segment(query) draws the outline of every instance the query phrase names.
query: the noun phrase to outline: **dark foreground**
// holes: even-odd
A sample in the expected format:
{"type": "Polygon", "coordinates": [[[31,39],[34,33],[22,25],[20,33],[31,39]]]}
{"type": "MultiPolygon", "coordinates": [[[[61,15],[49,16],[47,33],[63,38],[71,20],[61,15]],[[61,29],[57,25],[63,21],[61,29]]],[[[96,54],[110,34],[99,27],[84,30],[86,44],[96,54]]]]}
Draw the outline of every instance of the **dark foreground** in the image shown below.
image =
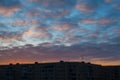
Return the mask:
{"type": "Polygon", "coordinates": [[[104,66],[87,63],[81,62],[67,62],[59,61],[61,62],[51,63],[37,63],[37,62],[34,64],[21,64],[11,65],[13,64],[7,65],[1,65],[0,68],[0,80],[120,80],[120,66],[104,66]]]}

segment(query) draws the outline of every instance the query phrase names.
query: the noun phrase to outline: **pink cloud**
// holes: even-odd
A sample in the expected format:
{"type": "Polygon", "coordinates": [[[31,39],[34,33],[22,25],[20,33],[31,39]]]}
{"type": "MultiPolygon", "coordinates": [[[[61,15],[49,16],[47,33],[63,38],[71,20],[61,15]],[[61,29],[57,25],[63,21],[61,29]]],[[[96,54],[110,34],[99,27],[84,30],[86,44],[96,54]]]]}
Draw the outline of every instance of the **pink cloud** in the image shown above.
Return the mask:
{"type": "Polygon", "coordinates": [[[20,21],[15,21],[10,24],[14,25],[23,26],[27,23],[25,21],[19,20],[20,21]]]}
{"type": "Polygon", "coordinates": [[[57,24],[53,26],[53,29],[60,31],[64,31],[72,29],[74,27],[75,29],[75,26],[73,26],[69,24],[57,24]]]}
{"type": "Polygon", "coordinates": [[[120,4],[116,5],[114,5],[115,10],[116,9],[119,9],[120,11],[120,4]]]}
{"type": "Polygon", "coordinates": [[[52,1],[52,6],[57,7],[62,5],[65,4],[64,1],[60,0],[51,0],[53,1],[49,0],[44,1],[46,0],[29,0],[27,1],[34,3],[32,2],[42,4],[43,6],[47,8],[51,7],[51,3],[52,1]],[[54,3],[55,3],[55,4],[54,5],[54,3]]]}
{"type": "Polygon", "coordinates": [[[37,8],[34,8],[30,9],[27,13],[26,11],[26,15],[27,17],[38,16],[41,14],[41,10],[40,12],[37,8]]]}
{"type": "Polygon", "coordinates": [[[91,9],[89,9],[89,7],[83,4],[78,4],[77,6],[76,4],[76,9],[84,12],[93,12],[93,10],[91,9]]]}
{"type": "Polygon", "coordinates": [[[77,0],[77,3],[75,7],[76,9],[86,13],[90,13],[95,11],[98,6],[99,8],[99,5],[98,0],[92,0],[94,1],[86,0],[77,0]]]}
{"type": "Polygon", "coordinates": [[[24,26],[28,24],[34,24],[32,25],[40,23],[39,22],[39,21],[34,19],[31,19],[27,20],[23,21],[25,20],[18,20],[10,23],[11,25],[24,26]]]}
{"type": "Polygon", "coordinates": [[[98,37],[98,34],[96,33],[91,33],[93,34],[89,34],[88,37],[98,37]]]}
{"type": "Polygon", "coordinates": [[[105,0],[106,3],[110,3],[111,2],[115,0],[105,0]]]}
{"type": "Polygon", "coordinates": [[[111,20],[109,19],[101,19],[97,20],[93,19],[87,19],[82,21],[87,24],[89,24],[99,23],[100,24],[106,24],[111,22],[111,20]]]}

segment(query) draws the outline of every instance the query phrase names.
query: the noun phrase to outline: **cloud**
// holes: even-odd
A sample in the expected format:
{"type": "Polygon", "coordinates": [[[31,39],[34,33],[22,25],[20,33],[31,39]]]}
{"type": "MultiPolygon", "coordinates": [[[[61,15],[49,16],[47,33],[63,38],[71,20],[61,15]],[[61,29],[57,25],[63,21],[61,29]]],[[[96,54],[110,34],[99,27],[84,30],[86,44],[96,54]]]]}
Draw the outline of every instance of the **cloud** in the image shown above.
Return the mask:
{"type": "Polygon", "coordinates": [[[13,41],[11,40],[21,40],[22,38],[22,34],[18,32],[14,31],[7,31],[10,29],[9,26],[6,25],[2,23],[0,23],[0,41],[5,43],[9,43],[13,41]]]}
{"type": "Polygon", "coordinates": [[[10,22],[10,25],[19,26],[20,26],[24,27],[28,25],[28,24],[35,25],[39,24],[39,21],[35,19],[31,19],[29,20],[18,20],[10,22]]]}
{"type": "Polygon", "coordinates": [[[9,39],[4,39],[0,37],[0,43],[8,43],[13,42],[9,39]]]}
{"type": "Polygon", "coordinates": [[[3,7],[8,7],[19,6],[21,4],[20,0],[10,0],[12,1],[5,0],[1,0],[0,2],[0,6],[3,7]]]}
{"type": "Polygon", "coordinates": [[[1,34],[0,32],[0,37],[3,42],[7,42],[6,41],[8,42],[12,40],[18,40],[22,39],[22,34],[20,34],[16,32],[2,32],[1,34]]]}
{"type": "Polygon", "coordinates": [[[65,9],[74,7],[76,0],[72,1],[74,0],[27,0],[33,3],[39,4],[41,6],[48,9],[65,9]]]}
{"type": "Polygon", "coordinates": [[[106,3],[110,3],[111,2],[115,0],[105,0],[106,3]]]}
{"type": "MultiPolygon", "coordinates": [[[[48,9],[42,7],[38,7],[32,8],[26,11],[26,16],[30,18],[30,17],[33,18],[36,16],[41,18],[40,22],[41,21],[47,22],[45,21],[49,20],[50,20],[50,21],[59,19],[63,18],[71,13],[71,10],[68,8],[70,8],[69,6],[66,10],[65,8],[60,9],[56,7],[50,8],[52,6],[48,7],[48,9]],[[57,9],[54,9],[55,8],[57,9]]],[[[67,6],[66,3],[65,6],[67,6]]],[[[56,0],[58,1],[60,0],[56,0]]],[[[51,1],[52,1],[53,0],[51,0],[51,1]]],[[[47,2],[46,1],[46,3],[47,3],[47,2]]]]}
{"type": "Polygon", "coordinates": [[[47,30],[45,29],[47,28],[42,27],[38,27],[32,26],[32,27],[23,33],[23,37],[26,38],[26,37],[33,38],[47,39],[50,39],[51,38],[51,34],[49,34],[47,30]]]}
{"type": "Polygon", "coordinates": [[[4,16],[10,16],[15,12],[19,10],[21,8],[16,7],[8,8],[4,7],[0,7],[0,14],[2,14],[4,16]]]}
{"type": "Polygon", "coordinates": [[[20,21],[15,21],[10,24],[14,25],[23,26],[25,26],[26,22],[22,20],[18,20],[20,21]]]}
{"type": "Polygon", "coordinates": [[[89,0],[78,0],[76,7],[76,9],[77,9],[83,12],[91,12],[96,11],[94,10],[100,6],[99,4],[99,1],[97,0],[91,0],[93,1],[89,0]]]}
{"type": "Polygon", "coordinates": [[[18,0],[11,0],[10,2],[7,0],[1,0],[0,3],[0,14],[5,15],[3,16],[8,16],[12,15],[12,14],[20,9],[21,2],[18,0]]]}
{"type": "Polygon", "coordinates": [[[120,10],[120,4],[116,4],[118,5],[114,5],[114,8],[120,10]]]}
{"type": "Polygon", "coordinates": [[[8,28],[7,27],[5,24],[1,23],[0,24],[0,31],[4,31],[8,28]]]}
{"type": "Polygon", "coordinates": [[[77,9],[84,12],[92,12],[94,10],[90,9],[88,9],[90,8],[85,5],[80,5],[79,3],[76,7],[76,9],[77,9]]]}
{"type": "Polygon", "coordinates": [[[65,31],[70,30],[77,27],[78,26],[73,25],[75,24],[70,24],[64,23],[66,24],[57,24],[53,25],[53,29],[60,31],[65,31]]]}
{"type": "Polygon", "coordinates": [[[112,20],[108,19],[97,19],[99,20],[91,19],[87,19],[82,21],[87,24],[97,24],[95,23],[100,24],[106,24],[112,22],[112,20]]]}

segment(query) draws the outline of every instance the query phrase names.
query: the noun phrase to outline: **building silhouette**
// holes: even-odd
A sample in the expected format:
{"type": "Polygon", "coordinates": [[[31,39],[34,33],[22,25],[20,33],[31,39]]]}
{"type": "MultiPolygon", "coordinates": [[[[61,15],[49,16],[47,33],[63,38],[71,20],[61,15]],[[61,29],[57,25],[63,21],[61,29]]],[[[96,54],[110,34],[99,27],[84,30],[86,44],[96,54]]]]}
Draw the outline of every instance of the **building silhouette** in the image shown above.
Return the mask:
{"type": "Polygon", "coordinates": [[[35,62],[35,64],[20,64],[12,65],[14,64],[6,65],[1,65],[0,68],[0,80],[120,80],[120,66],[105,66],[97,65],[89,63],[79,62],[67,62],[59,61],[61,62],[51,63],[41,63],[35,62]]]}

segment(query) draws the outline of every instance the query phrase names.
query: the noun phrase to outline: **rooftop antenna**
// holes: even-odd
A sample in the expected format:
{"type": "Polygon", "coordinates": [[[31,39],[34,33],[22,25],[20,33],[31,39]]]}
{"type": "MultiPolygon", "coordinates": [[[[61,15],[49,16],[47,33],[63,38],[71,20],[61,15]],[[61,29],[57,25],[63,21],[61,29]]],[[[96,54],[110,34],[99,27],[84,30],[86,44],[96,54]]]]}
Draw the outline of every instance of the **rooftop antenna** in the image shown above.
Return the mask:
{"type": "Polygon", "coordinates": [[[84,56],[81,56],[81,61],[84,62],[84,56]]]}

